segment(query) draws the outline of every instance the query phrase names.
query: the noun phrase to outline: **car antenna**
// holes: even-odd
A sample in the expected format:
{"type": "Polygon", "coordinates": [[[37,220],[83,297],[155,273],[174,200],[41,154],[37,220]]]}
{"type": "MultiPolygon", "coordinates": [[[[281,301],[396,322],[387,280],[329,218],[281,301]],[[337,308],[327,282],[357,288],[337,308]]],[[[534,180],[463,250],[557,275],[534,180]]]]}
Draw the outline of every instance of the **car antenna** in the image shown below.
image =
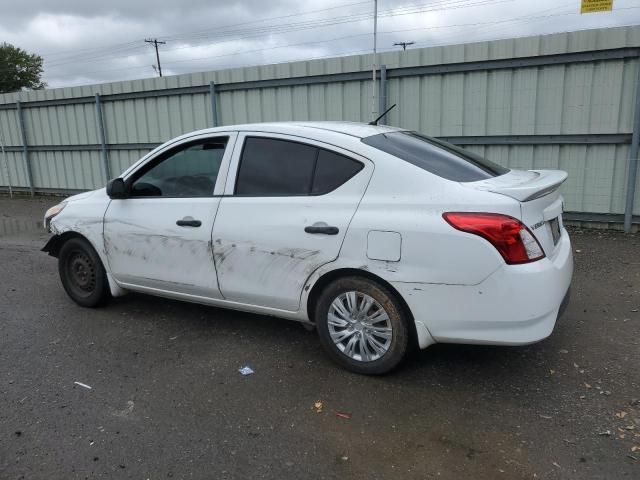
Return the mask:
{"type": "Polygon", "coordinates": [[[396,107],[397,104],[394,104],[389,108],[387,110],[374,120],[368,123],[368,125],[378,125],[378,121],[382,119],[387,113],[395,107],[396,107]]]}

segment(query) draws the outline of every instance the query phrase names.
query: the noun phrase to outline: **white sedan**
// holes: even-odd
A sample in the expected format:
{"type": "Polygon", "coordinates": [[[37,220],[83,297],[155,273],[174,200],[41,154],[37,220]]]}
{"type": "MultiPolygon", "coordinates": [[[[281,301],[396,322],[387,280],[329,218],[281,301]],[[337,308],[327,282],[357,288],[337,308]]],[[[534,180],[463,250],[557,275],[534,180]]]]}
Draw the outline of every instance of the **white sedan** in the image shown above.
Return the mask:
{"type": "Polygon", "coordinates": [[[71,197],[47,211],[44,225],[53,235],[43,250],[58,258],[61,281],[68,295],[81,306],[92,307],[131,291],[286,318],[314,325],[329,356],[343,366],[357,373],[380,374],[397,367],[413,344],[423,349],[436,342],[523,345],[549,337],[567,301],[573,268],[570,240],[562,222],[563,199],[557,190],[568,174],[554,170],[509,170],[453,145],[400,128],[344,122],[293,122],[228,126],[193,132],[169,141],[149,153],[104,188],[71,197]]]}

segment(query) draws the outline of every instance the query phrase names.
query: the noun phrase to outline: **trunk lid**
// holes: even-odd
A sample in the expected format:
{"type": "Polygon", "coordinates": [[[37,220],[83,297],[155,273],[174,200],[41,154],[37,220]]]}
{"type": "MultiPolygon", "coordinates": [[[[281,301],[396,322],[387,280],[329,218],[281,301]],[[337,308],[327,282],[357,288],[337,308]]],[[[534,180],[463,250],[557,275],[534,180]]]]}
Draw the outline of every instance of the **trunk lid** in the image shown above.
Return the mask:
{"type": "Polygon", "coordinates": [[[547,256],[551,256],[555,250],[562,230],[563,197],[559,193],[558,189],[568,176],[566,172],[558,170],[511,170],[510,172],[500,176],[475,182],[461,183],[466,187],[484,191],[488,191],[508,196],[516,200],[520,203],[521,216],[520,220],[529,228],[539,242],[547,256]]]}

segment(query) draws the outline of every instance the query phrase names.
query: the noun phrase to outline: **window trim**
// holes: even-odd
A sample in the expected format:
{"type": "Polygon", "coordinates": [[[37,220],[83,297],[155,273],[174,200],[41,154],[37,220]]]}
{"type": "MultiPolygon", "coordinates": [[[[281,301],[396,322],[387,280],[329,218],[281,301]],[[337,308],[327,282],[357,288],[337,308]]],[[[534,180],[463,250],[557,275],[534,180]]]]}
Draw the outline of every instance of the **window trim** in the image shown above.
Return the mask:
{"type": "Polygon", "coordinates": [[[216,195],[215,192],[221,173],[228,174],[228,171],[223,172],[224,163],[230,155],[229,148],[233,149],[235,142],[233,132],[221,132],[220,135],[209,136],[191,139],[185,141],[177,144],[173,144],[145,162],[135,170],[129,173],[124,181],[126,190],[129,194],[133,184],[142,176],[178,152],[189,148],[195,145],[205,144],[212,141],[226,139],[226,143],[217,177],[210,195],[202,196],[138,196],[128,195],[126,200],[141,199],[184,199],[215,198],[223,195],[216,195]]]}
{"type": "MultiPolygon", "coordinates": [[[[294,140],[287,137],[283,138],[276,137],[268,134],[264,135],[257,135],[249,133],[244,133],[242,140],[242,147],[239,154],[233,186],[233,193],[225,195],[240,198],[273,198],[296,197],[316,197],[326,195],[335,191],[348,182],[365,169],[365,163],[350,156],[323,146],[313,144],[298,140],[294,140]],[[316,149],[316,153],[310,181],[307,189],[307,193],[297,194],[237,194],[239,175],[241,170],[244,153],[247,141],[252,138],[282,141],[286,142],[299,144],[316,149]],[[357,171],[346,180],[332,190],[320,193],[313,193],[313,186],[321,149],[346,158],[360,165],[359,171],[357,171]]],[[[282,135],[277,133],[275,135],[282,135]]]]}

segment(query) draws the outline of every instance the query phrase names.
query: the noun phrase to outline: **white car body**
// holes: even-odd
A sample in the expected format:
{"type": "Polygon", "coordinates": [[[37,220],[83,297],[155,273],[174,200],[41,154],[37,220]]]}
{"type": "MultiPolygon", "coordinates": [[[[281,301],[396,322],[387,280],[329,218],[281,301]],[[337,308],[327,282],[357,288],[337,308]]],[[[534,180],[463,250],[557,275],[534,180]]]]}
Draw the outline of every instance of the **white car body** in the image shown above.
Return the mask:
{"type": "Polygon", "coordinates": [[[512,171],[494,178],[469,183],[447,180],[362,142],[362,138],[402,129],[342,122],[291,122],[218,127],[187,134],[163,144],[138,161],[120,176],[125,180],[163,152],[185,142],[224,135],[229,138],[211,198],[148,198],[110,199],[104,188],[68,198],[64,209],[46,223],[56,237],[73,232],[89,240],[105,266],[111,292],[115,297],[128,290],[312,323],[309,305],[318,284],[329,276],[358,272],[391,287],[409,308],[420,348],[439,342],[521,345],[539,341],[551,334],[571,282],[573,267],[570,239],[562,224],[562,198],[557,189],[567,175],[558,171],[512,171]],[[362,162],[364,168],[340,187],[324,195],[262,197],[233,195],[243,142],[247,136],[285,139],[321,147],[362,162]],[[484,238],[455,229],[443,219],[443,213],[450,212],[491,212],[514,217],[530,228],[544,251],[544,258],[530,263],[509,266],[495,247],[484,238]],[[304,232],[307,226],[324,224],[338,227],[338,235],[315,235],[304,232]],[[201,228],[177,227],[176,220],[190,217],[202,220],[201,228]],[[560,237],[553,243],[550,220],[559,221],[560,237]]]}

